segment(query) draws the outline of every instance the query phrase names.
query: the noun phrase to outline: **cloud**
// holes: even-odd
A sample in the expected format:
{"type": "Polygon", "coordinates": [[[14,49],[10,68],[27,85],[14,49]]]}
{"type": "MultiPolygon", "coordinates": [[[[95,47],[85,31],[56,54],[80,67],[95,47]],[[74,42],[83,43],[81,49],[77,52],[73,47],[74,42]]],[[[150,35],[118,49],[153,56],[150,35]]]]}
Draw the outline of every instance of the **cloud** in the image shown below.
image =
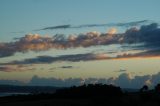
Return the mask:
{"type": "Polygon", "coordinates": [[[34,71],[36,68],[31,67],[31,65],[17,64],[15,65],[0,65],[0,71],[3,72],[22,72],[30,70],[28,71],[34,71]]]}
{"type": "MultiPolygon", "coordinates": [[[[108,57],[104,54],[97,54],[87,53],[85,54],[81,54],[65,55],[61,55],[56,57],[48,56],[39,56],[35,58],[26,59],[19,61],[14,61],[6,63],[0,63],[0,65],[21,65],[36,64],[48,64],[56,62],[66,61],[71,62],[87,61],[96,60],[108,59],[110,57],[108,57]]],[[[67,66],[65,67],[65,66],[61,68],[71,68],[71,66],[67,66]]]]}
{"type": "MultiPolygon", "coordinates": [[[[55,78],[46,78],[40,77],[36,75],[32,77],[32,79],[25,85],[44,86],[52,86],[67,87],[75,85],[78,86],[84,84],[94,84],[98,83],[109,84],[113,84],[121,87],[122,88],[129,88],[127,87],[139,89],[140,88],[144,85],[148,85],[149,87],[153,87],[159,83],[160,81],[160,72],[157,73],[152,75],[148,75],[138,76],[139,75],[134,76],[130,73],[121,73],[118,77],[102,78],[84,78],[86,79],[80,78],[69,78],[65,79],[55,78]]],[[[0,83],[0,84],[4,84],[19,85],[24,85],[24,83],[20,81],[14,80],[2,80],[1,78],[0,83]]]]}
{"type": "Polygon", "coordinates": [[[45,86],[52,86],[69,87],[75,85],[77,86],[85,84],[89,84],[102,83],[106,83],[107,81],[107,79],[103,78],[88,78],[84,79],[80,78],[69,78],[65,79],[49,78],[42,78],[35,75],[36,76],[33,76],[29,83],[28,84],[28,85],[45,86]]]}
{"type": "Polygon", "coordinates": [[[12,67],[4,66],[0,66],[0,71],[9,72],[13,71],[14,69],[12,67]]]}
{"type": "Polygon", "coordinates": [[[60,29],[64,29],[71,28],[71,25],[59,25],[57,26],[47,27],[37,30],[34,31],[47,30],[60,29]]]}
{"type": "Polygon", "coordinates": [[[8,65],[4,65],[6,66],[0,66],[0,71],[5,72],[11,72],[20,71],[18,72],[23,71],[22,67],[17,66],[19,65],[14,66],[8,65]]]}
{"type": "Polygon", "coordinates": [[[119,70],[114,72],[126,72],[128,70],[123,69],[121,69],[119,70]]]}
{"type": "MultiPolygon", "coordinates": [[[[157,50],[151,50],[142,52],[134,53],[124,53],[120,55],[113,56],[109,56],[105,53],[96,53],[98,54],[91,53],[77,54],[65,55],[55,56],[57,57],[49,56],[38,56],[34,58],[30,58],[22,60],[17,61],[17,60],[6,63],[0,63],[0,65],[6,66],[7,65],[13,66],[14,65],[20,65],[25,66],[25,65],[42,64],[49,64],[57,62],[78,62],[83,61],[83,62],[87,61],[104,60],[111,60],[124,59],[141,58],[145,58],[160,57],[160,51],[159,49],[157,50]]],[[[74,68],[71,66],[63,66],[60,68],[74,68]]],[[[127,70],[119,70],[121,71],[117,71],[120,72],[125,71],[127,70]]]]}
{"type": "Polygon", "coordinates": [[[130,83],[131,87],[137,88],[135,87],[139,88],[143,86],[141,85],[147,85],[151,87],[154,87],[155,83],[150,82],[150,83],[147,82],[151,81],[152,76],[150,75],[146,75],[142,76],[135,76],[133,80],[132,78],[131,85],[130,83]],[[152,84],[153,84],[153,85],[152,86],[152,84]]]}
{"type": "Polygon", "coordinates": [[[119,75],[120,76],[112,80],[112,84],[113,82],[114,84],[122,87],[123,88],[129,88],[127,87],[136,88],[141,88],[143,85],[148,84],[150,86],[152,85],[148,83],[147,83],[150,79],[151,81],[152,76],[151,75],[137,76],[132,76],[132,74],[130,73],[123,73],[119,75]]]}
{"type": "Polygon", "coordinates": [[[0,57],[5,57],[9,56],[14,55],[14,54],[16,51],[14,49],[13,47],[12,49],[13,45],[9,43],[0,43],[0,57]]]}
{"type": "Polygon", "coordinates": [[[70,69],[74,67],[72,66],[61,66],[63,67],[59,67],[65,69],[70,69]]]}
{"type": "Polygon", "coordinates": [[[114,24],[118,26],[131,27],[136,26],[143,25],[147,23],[148,25],[148,23],[152,23],[152,21],[148,20],[143,20],[139,21],[135,21],[126,23],[120,23],[114,24]]]}
{"type": "Polygon", "coordinates": [[[159,73],[152,75],[151,82],[151,84],[152,82],[154,86],[159,83],[160,83],[160,71],[159,73]]]}
{"type": "Polygon", "coordinates": [[[130,86],[131,80],[131,74],[129,73],[123,73],[119,75],[119,77],[113,80],[114,84],[119,85],[120,85],[125,88],[129,86],[130,86]]]}
{"type": "MultiPolygon", "coordinates": [[[[116,29],[114,28],[110,29],[108,33],[101,33],[96,31],[90,32],[83,34],[66,36],[62,34],[57,34],[52,37],[46,36],[42,36],[38,34],[28,34],[18,39],[14,42],[4,43],[0,43],[0,57],[6,57],[14,55],[17,52],[26,53],[24,52],[33,51],[37,52],[40,51],[46,51],[52,49],[52,48],[57,49],[65,49],[83,47],[88,47],[102,45],[108,46],[109,45],[116,44],[121,45],[128,44],[128,49],[131,50],[133,49],[134,48],[130,46],[130,44],[142,44],[141,47],[136,45],[134,47],[135,50],[135,48],[141,50],[143,46],[143,50],[151,51],[156,49],[158,51],[160,48],[160,28],[158,28],[158,24],[157,23],[153,23],[149,25],[144,25],[139,28],[132,28],[128,29],[125,33],[116,33],[116,29]]],[[[123,46],[120,48],[125,49],[123,46]]]]}
{"type": "Polygon", "coordinates": [[[32,85],[36,86],[34,85],[39,86],[51,86],[66,87],[76,85],[81,85],[81,82],[83,82],[83,79],[79,78],[73,78],[75,79],[71,78],[65,79],[66,80],[61,79],[51,78],[41,78],[37,76],[33,76],[29,83],[28,84],[28,85],[32,85]]]}
{"type": "Polygon", "coordinates": [[[66,24],[68,25],[60,25],[56,26],[46,27],[41,29],[35,30],[34,31],[46,30],[50,30],[63,29],[71,29],[80,28],[95,27],[110,27],[114,26],[121,27],[127,27],[138,26],[146,23],[150,23],[150,21],[148,20],[141,20],[143,21],[138,21],[123,23],[115,23],[101,24],[87,24],[77,25],[77,26],[66,24]]]}
{"type": "Polygon", "coordinates": [[[160,49],[157,49],[153,50],[147,50],[142,52],[136,53],[131,54],[130,52],[130,54],[126,53],[125,53],[121,55],[116,55],[118,56],[111,58],[114,59],[121,59],[134,58],[143,58],[156,57],[160,57],[160,49]]]}
{"type": "Polygon", "coordinates": [[[47,49],[51,48],[51,43],[52,39],[48,37],[41,37],[40,35],[36,34],[27,34],[29,35],[24,35],[26,36],[19,39],[17,40],[19,41],[7,43],[0,43],[0,57],[5,57],[14,55],[17,52],[22,52],[24,53],[28,51],[34,51],[49,50],[47,49]]]}
{"type": "Polygon", "coordinates": [[[143,42],[148,44],[152,43],[156,43],[159,42],[160,36],[159,37],[160,32],[160,28],[158,28],[158,24],[157,23],[153,23],[149,25],[144,25],[140,27],[140,29],[135,28],[131,28],[125,32],[124,36],[124,40],[122,41],[129,43],[136,43],[143,42]]]}
{"type": "MultiPolygon", "coordinates": [[[[121,87],[122,88],[129,88],[127,87],[138,89],[142,87],[143,85],[147,85],[152,88],[160,82],[160,72],[152,75],[148,75],[138,76],[139,75],[134,76],[130,73],[121,73],[118,77],[102,78],[84,78],[86,79],[80,78],[69,78],[65,79],[55,78],[46,78],[40,77],[36,75],[32,77],[32,79],[25,85],[40,86],[54,86],[63,87],[67,87],[75,85],[78,86],[84,84],[94,84],[98,83],[109,84],[113,84],[121,87]]],[[[25,83],[19,82],[21,81],[11,80],[0,80],[0,84],[6,84],[21,85],[25,83]]]]}
{"type": "Polygon", "coordinates": [[[111,28],[110,30],[109,28],[108,34],[112,35],[115,34],[116,34],[117,30],[116,28],[111,28]]]}
{"type": "Polygon", "coordinates": [[[116,43],[116,39],[118,39],[118,37],[116,35],[115,37],[111,39],[106,33],[106,35],[102,34],[101,35],[97,32],[88,32],[90,33],[82,34],[81,34],[77,36],[74,35],[70,36],[67,38],[63,35],[56,35],[52,37],[49,37],[41,36],[37,34],[29,34],[24,36],[26,37],[19,38],[16,42],[6,43],[0,43],[0,57],[5,57],[14,55],[16,52],[20,52],[24,53],[30,51],[45,51],[53,48],[58,49],[74,48],[81,47],[86,47],[98,45],[102,45],[116,43]]]}

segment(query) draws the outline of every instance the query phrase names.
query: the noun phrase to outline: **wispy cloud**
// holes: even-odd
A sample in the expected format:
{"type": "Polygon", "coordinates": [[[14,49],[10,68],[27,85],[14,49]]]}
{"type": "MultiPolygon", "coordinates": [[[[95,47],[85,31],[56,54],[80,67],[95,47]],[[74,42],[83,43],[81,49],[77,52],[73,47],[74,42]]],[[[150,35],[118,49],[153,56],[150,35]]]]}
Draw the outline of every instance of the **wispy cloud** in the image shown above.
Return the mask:
{"type": "MultiPolygon", "coordinates": [[[[70,65],[66,65],[57,67],[53,67],[48,69],[47,68],[35,67],[32,65],[40,64],[40,63],[40,61],[38,62],[33,62],[29,63],[25,62],[27,60],[22,60],[24,61],[19,61],[15,62],[14,60],[14,62],[6,63],[0,63],[0,72],[8,72],[6,73],[13,72],[19,72],[30,71],[34,71],[38,69],[39,70],[47,70],[52,71],[62,69],[66,70],[64,69],[75,69],[73,68],[77,69],[79,67],[75,67],[70,65]]],[[[47,60],[46,62],[42,63],[41,64],[47,64],[47,60]]],[[[30,60],[31,62],[31,59],[30,60]]]]}
{"type": "Polygon", "coordinates": [[[114,72],[126,72],[128,70],[123,69],[121,69],[119,70],[114,72]]]}
{"type": "Polygon", "coordinates": [[[5,66],[1,66],[0,69],[0,71],[9,72],[10,72],[14,69],[11,67],[5,66]]]}
{"type": "Polygon", "coordinates": [[[63,29],[69,29],[80,28],[95,27],[111,27],[115,26],[122,27],[127,27],[138,26],[144,24],[152,22],[148,20],[141,20],[143,21],[138,21],[123,23],[115,23],[101,24],[89,24],[75,25],[69,25],[71,24],[64,25],[60,25],[56,26],[46,27],[41,29],[35,30],[34,31],[46,30],[50,30],[63,29]]]}
{"type": "MultiPolygon", "coordinates": [[[[88,53],[86,54],[79,54],[67,55],[63,55],[55,57],[49,56],[39,56],[35,58],[26,59],[19,61],[14,61],[6,63],[0,63],[0,65],[20,65],[35,64],[50,64],[56,62],[66,61],[71,62],[87,61],[96,60],[106,59],[110,58],[103,54],[96,54],[88,53]]],[[[64,66],[61,68],[72,68],[72,66],[64,66]]]]}
{"type": "Polygon", "coordinates": [[[62,66],[58,68],[68,69],[72,69],[74,67],[72,66],[62,66]]]}
{"type": "MultiPolygon", "coordinates": [[[[13,61],[6,63],[0,63],[0,65],[7,66],[5,65],[15,66],[13,65],[17,66],[16,65],[22,66],[20,65],[27,67],[24,65],[28,65],[45,64],[49,64],[59,62],[78,62],[82,61],[84,62],[88,61],[103,60],[113,60],[126,59],[141,58],[145,58],[160,57],[160,49],[156,50],[145,51],[136,53],[124,53],[120,55],[118,54],[114,56],[109,56],[105,53],[96,53],[98,54],[90,53],[79,54],[65,55],[61,55],[56,57],[50,56],[40,56],[33,58],[26,59],[17,61],[13,61]]],[[[58,67],[61,68],[73,68],[73,66],[61,66],[63,67],[58,67]]],[[[5,67],[0,67],[4,70],[5,69],[6,71],[11,69],[9,69],[5,67]]],[[[125,70],[121,70],[118,72],[127,71],[125,70]]]]}
{"type": "Polygon", "coordinates": [[[0,69],[0,71],[3,72],[23,72],[29,70],[31,71],[29,67],[27,66],[25,66],[21,64],[22,65],[4,65],[2,66],[1,64],[0,69]]]}
{"type": "Polygon", "coordinates": [[[142,58],[155,57],[160,57],[160,47],[159,49],[153,50],[149,50],[142,52],[136,53],[130,54],[132,53],[129,54],[125,53],[121,55],[118,55],[114,58],[117,59],[123,59],[136,58],[142,58]]]}
{"type": "Polygon", "coordinates": [[[62,29],[72,28],[71,25],[67,24],[69,25],[61,25],[49,27],[41,28],[43,29],[34,30],[34,31],[47,30],[62,29]]]}

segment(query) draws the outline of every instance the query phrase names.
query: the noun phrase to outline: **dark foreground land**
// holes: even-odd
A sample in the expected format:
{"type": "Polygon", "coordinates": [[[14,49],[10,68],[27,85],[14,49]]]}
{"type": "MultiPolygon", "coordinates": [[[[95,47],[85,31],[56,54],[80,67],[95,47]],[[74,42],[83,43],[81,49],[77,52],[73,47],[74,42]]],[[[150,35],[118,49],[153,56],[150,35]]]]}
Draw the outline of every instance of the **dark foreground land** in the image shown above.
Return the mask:
{"type": "Polygon", "coordinates": [[[19,95],[3,97],[0,98],[0,106],[121,106],[130,106],[160,106],[160,94],[159,90],[160,86],[158,86],[153,90],[148,90],[147,86],[145,86],[138,92],[123,92],[120,87],[118,87],[111,85],[106,85],[98,84],[92,85],[94,84],[88,84],[90,85],[85,85],[77,87],[65,88],[57,90],[56,92],[52,94],[50,93],[33,94],[27,95],[19,95]]]}

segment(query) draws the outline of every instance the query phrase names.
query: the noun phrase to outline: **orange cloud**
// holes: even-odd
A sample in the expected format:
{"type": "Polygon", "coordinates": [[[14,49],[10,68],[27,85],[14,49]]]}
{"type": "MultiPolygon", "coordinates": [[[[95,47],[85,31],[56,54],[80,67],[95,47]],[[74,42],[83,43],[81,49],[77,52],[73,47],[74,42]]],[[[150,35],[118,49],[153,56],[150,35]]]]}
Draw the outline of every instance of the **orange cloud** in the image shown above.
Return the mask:
{"type": "MultiPolygon", "coordinates": [[[[42,35],[36,34],[28,34],[23,37],[19,38],[18,40],[14,42],[4,43],[0,43],[0,57],[5,57],[14,55],[16,52],[20,52],[37,51],[45,51],[53,48],[56,49],[64,49],[82,47],[88,47],[101,45],[105,45],[105,46],[113,44],[120,44],[118,45],[127,44],[133,44],[142,43],[145,45],[142,45],[144,50],[154,50],[154,49],[159,47],[160,41],[160,35],[159,37],[160,32],[160,28],[159,28],[157,23],[154,23],[149,25],[143,26],[141,26],[140,29],[132,28],[128,29],[125,33],[120,33],[116,34],[117,30],[115,28],[111,28],[108,32],[109,33],[102,33],[94,31],[83,34],[75,35],[71,35],[68,37],[62,34],[57,34],[52,37],[40,36],[42,35]]],[[[118,56],[117,58],[127,57],[128,58],[137,57],[141,57],[145,56],[148,57],[152,55],[141,54],[138,54],[137,56],[129,54],[130,55],[125,55],[124,53],[124,56],[118,56]]],[[[135,48],[141,50],[139,46],[135,46],[135,48]]],[[[130,45],[127,47],[132,50],[132,47],[129,47],[130,45]]],[[[121,49],[126,48],[122,46],[121,49]]],[[[156,55],[151,54],[154,56],[156,55]]]]}
{"type": "Polygon", "coordinates": [[[108,30],[108,34],[112,35],[117,33],[117,29],[116,28],[112,28],[108,30]]]}

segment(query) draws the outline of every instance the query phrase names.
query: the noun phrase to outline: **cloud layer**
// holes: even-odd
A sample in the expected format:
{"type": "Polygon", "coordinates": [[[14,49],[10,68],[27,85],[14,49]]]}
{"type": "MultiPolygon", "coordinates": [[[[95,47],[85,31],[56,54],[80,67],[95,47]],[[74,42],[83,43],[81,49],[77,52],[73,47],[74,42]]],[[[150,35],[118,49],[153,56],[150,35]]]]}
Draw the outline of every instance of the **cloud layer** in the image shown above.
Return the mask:
{"type": "MultiPolygon", "coordinates": [[[[140,58],[160,57],[160,29],[156,23],[151,23],[153,24],[141,26],[138,30],[138,28],[132,28],[128,29],[125,33],[116,33],[116,29],[114,28],[110,29],[108,33],[90,32],[83,34],[75,35],[71,35],[67,37],[63,35],[54,35],[53,37],[43,36],[36,34],[28,34],[14,42],[4,43],[0,43],[0,58],[5,57],[12,56],[17,52],[25,53],[29,51],[36,51],[34,52],[42,51],[46,51],[53,48],[56,49],[65,49],[83,47],[87,48],[88,47],[98,47],[98,45],[102,45],[106,46],[114,44],[121,45],[120,47],[122,51],[119,54],[118,50],[113,52],[108,51],[104,51],[101,53],[96,53],[90,52],[92,53],[71,54],[67,54],[56,56],[52,56],[42,55],[37,57],[29,58],[21,60],[17,60],[13,61],[0,63],[0,71],[7,72],[11,72],[20,71],[22,72],[28,70],[33,70],[28,67],[28,65],[45,64],[49,64],[57,62],[78,62],[83,61],[83,62],[87,61],[104,60],[121,59],[140,58]],[[129,52],[127,51],[137,50],[140,52],[129,52]]],[[[63,68],[73,68],[71,67],[60,67],[63,68]]]]}
{"type": "Polygon", "coordinates": [[[119,34],[115,34],[116,30],[112,28],[109,32],[104,34],[96,32],[90,32],[83,35],[83,34],[77,35],[79,36],[72,35],[66,38],[64,35],[56,35],[52,37],[43,37],[37,34],[33,35],[31,34],[21,38],[18,41],[10,43],[1,43],[0,46],[0,57],[3,57],[12,55],[17,52],[37,51],[41,51],[48,50],[52,48],[59,49],[73,48],[82,47],[87,47],[101,45],[119,44],[121,45],[126,44],[129,46],[122,46],[122,50],[123,48],[127,48],[129,50],[136,49],[141,51],[137,53],[130,53],[126,52],[119,54],[115,52],[117,54],[114,56],[110,56],[109,57],[108,52],[100,53],[95,54],[95,53],[72,54],[67,55],[53,56],[40,56],[32,58],[17,61],[13,61],[6,63],[0,63],[1,67],[0,66],[0,70],[6,72],[11,72],[8,70],[17,70],[17,68],[10,66],[13,65],[17,65],[38,64],[49,64],[51,63],[64,61],[71,62],[87,61],[100,60],[121,59],[138,58],[159,57],[160,57],[160,28],[158,28],[158,24],[154,23],[146,26],[143,26],[142,25],[140,29],[134,28],[128,29],[125,33],[119,34]],[[131,43],[131,45],[136,44],[142,44],[140,45],[130,46],[131,43]],[[10,65],[9,67],[7,66],[10,65]]]}
{"type": "Polygon", "coordinates": [[[63,55],[55,57],[49,56],[39,56],[35,58],[25,59],[21,61],[14,61],[6,63],[1,63],[0,65],[20,65],[35,64],[48,64],[56,62],[66,61],[71,62],[87,61],[95,60],[108,59],[110,58],[103,54],[93,54],[89,53],[87,54],[79,54],[67,55],[63,55]]]}
{"type": "MultiPolygon", "coordinates": [[[[155,57],[159,57],[160,55],[160,50],[150,50],[152,51],[147,51],[138,53],[130,54],[125,53],[121,55],[118,55],[114,57],[111,57],[104,53],[95,54],[91,53],[81,54],[65,55],[61,55],[56,57],[48,56],[40,56],[33,58],[26,59],[17,61],[13,61],[4,63],[0,63],[3,67],[0,67],[0,70],[3,70],[5,72],[13,72],[8,70],[12,70],[10,69],[15,70],[15,69],[11,67],[17,67],[17,71],[18,70],[22,69],[16,66],[18,66],[27,67],[24,65],[28,65],[43,64],[49,64],[57,62],[78,62],[83,61],[83,62],[87,61],[104,60],[112,60],[121,59],[138,58],[144,58],[155,57]],[[9,68],[8,66],[9,64],[9,68]]],[[[66,66],[60,68],[72,68],[71,66],[67,66],[65,67],[66,66]]]]}
{"type": "Polygon", "coordinates": [[[62,80],[64,79],[48,78],[41,78],[37,76],[34,76],[29,83],[31,85],[38,85],[43,86],[41,85],[46,86],[48,85],[53,86],[66,86],[81,85],[85,83],[86,84],[92,84],[90,83],[94,84],[97,83],[112,84],[117,85],[123,88],[129,88],[127,87],[134,88],[140,88],[144,85],[149,85],[147,86],[153,87],[160,82],[160,71],[159,73],[152,75],[137,76],[133,76],[129,73],[123,73],[118,76],[119,77],[113,78],[112,77],[107,79],[105,78],[89,78],[85,79],[79,78],[70,78],[66,79],[62,80]]]}
{"type": "MultiPolygon", "coordinates": [[[[65,79],[49,78],[44,78],[36,76],[36,75],[32,77],[32,79],[27,83],[26,83],[27,85],[40,86],[52,86],[63,87],[67,87],[71,86],[76,85],[76,86],[84,84],[94,84],[98,83],[109,84],[113,84],[121,87],[122,88],[129,88],[127,87],[139,89],[140,88],[144,85],[148,85],[149,87],[153,87],[157,84],[160,83],[160,71],[159,73],[151,75],[137,76],[133,76],[129,73],[123,73],[118,76],[119,77],[112,78],[114,77],[106,78],[88,78],[84,79],[80,78],[69,78],[65,79]]],[[[19,81],[13,80],[0,80],[0,84],[6,84],[19,85],[23,85],[25,84],[19,81]]]]}

